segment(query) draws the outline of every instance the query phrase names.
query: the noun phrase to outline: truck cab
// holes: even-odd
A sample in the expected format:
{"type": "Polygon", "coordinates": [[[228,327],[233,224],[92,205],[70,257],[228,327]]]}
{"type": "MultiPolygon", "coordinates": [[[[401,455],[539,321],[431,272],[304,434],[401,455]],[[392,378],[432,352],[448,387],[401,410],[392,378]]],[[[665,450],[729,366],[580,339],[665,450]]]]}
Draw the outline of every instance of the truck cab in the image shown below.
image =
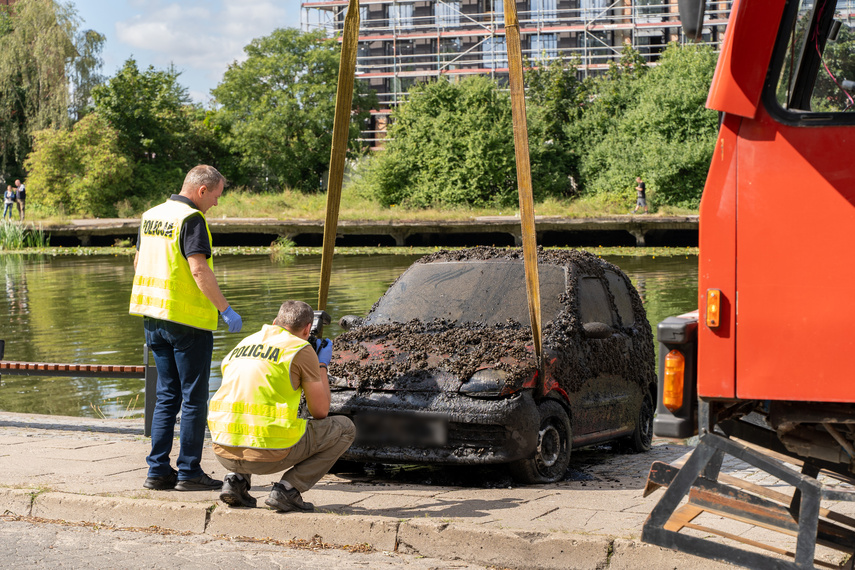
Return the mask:
{"type": "MultiPolygon", "coordinates": [[[[735,517],[743,516],[756,498],[768,515],[799,535],[791,568],[813,567],[815,546],[826,530],[842,537],[841,551],[852,553],[855,543],[851,528],[827,527],[828,521],[801,519],[809,509],[816,514],[823,492],[816,476],[822,470],[851,481],[855,468],[855,336],[849,326],[855,319],[855,304],[849,300],[850,285],[855,279],[855,168],[849,155],[855,138],[855,34],[852,30],[853,5],[845,0],[735,0],[706,106],[721,113],[720,129],[701,202],[698,312],[668,318],[658,325],[660,385],[654,433],[660,437],[685,438],[698,433],[700,440],[691,469],[653,465],[649,485],[670,487],[645,526],[644,540],[697,553],[698,544],[677,538],[685,525],[675,524],[676,498],[690,496],[705,485],[727,499],[725,510],[735,517]],[[723,455],[733,455],[794,485],[791,504],[783,505],[718,480],[723,455]],[[801,467],[794,475],[785,463],[775,464],[771,456],[801,467]]],[[[679,4],[686,33],[700,37],[703,32],[703,4],[685,0],[679,4]]],[[[700,554],[751,567],[769,567],[770,561],[718,546],[700,554]]]]}

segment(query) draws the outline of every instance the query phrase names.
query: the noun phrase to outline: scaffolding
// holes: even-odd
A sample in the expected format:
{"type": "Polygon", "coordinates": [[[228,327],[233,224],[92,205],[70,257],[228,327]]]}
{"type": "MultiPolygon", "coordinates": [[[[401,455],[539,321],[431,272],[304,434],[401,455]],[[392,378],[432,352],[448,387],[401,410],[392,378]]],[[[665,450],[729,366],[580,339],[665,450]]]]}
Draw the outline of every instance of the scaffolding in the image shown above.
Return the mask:
{"type": "MultiPolygon", "coordinates": [[[[373,148],[380,148],[391,110],[406,98],[408,89],[416,83],[441,76],[487,75],[502,82],[507,81],[508,67],[505,39],[503,0],[360,0],[360,28],[356,75],[377,93],[379,105],[372,113],[371,123],[362,134],[362,141],[373,148]]],[[[525,0],[517,3],[523,54],[533,65],[542,65],[554,60],[576,60],[580,76],[600,73],[620,57],[624,46],[632,45],[648,63],[655,63],[664,47],[671,41],[684,42],[676,3],[663,3],[657,0],[525,0]]],[[[301,23],[304,31],[322,30],[332,37],[340,36],[348,3],[344,0],[317,0],[302,3],[301,23]]],[[[731,6],[730,1],[707,4],[704,41],[718,48],[731,6]]]]}

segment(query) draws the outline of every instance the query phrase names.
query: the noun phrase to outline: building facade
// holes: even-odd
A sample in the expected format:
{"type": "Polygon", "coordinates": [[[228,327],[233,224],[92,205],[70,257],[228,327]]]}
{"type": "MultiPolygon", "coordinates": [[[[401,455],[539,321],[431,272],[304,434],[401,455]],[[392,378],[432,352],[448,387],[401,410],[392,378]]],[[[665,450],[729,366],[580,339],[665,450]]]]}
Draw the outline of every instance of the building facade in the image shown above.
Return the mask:
{"type": "MultiPolygon", "coordinates": [[[[414,83],[442,76],[488,75],[501,81],[507,79],[508,67],[504,22],[503,0],[360,0],[360,27],[356,75],[378,93],[379,106],[372,114],[372,123],[363,134],[364,142],[375,147],[383,135],[390,110],[405,98],[408,90],[414,83]]],[[[668,42],[683,40],[676,0],[666,3],[656,0],[523,0],[516,3],[520,27],[523,56],[535,65],[555,59],[576,58],[582,76],[606,70],[610,62],[619,58],[624,45],[632,45],[648,62],[654,62],[668,42]]],[[[347,0],[316,0],[302,3],[302,24],[305,31],[323,29],[332,36],[340,34],[348,4],[347,0]]],[[[729,13],[731,2],[708,4],[706,41],[718,46],[729,13]]]]}

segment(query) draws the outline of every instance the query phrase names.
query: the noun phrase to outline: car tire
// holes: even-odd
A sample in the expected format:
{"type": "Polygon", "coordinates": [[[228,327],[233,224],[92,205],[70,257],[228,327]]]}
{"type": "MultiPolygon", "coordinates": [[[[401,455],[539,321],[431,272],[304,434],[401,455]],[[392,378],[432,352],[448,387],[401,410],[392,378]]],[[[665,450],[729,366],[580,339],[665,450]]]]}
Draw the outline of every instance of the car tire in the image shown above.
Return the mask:
{"type": "Polygon", "coordinates": [[[654,407],[652,395],[648,391],[643,400],[636,422],[635,429],[628,442],[631,451],[638,453],[647,451],[651,449],[652,444],[654,413],[654,407]]]}
{"type": "Polygon", "coordinates": [[[569,418],[565,410],[558,402],[551,400],[545,400],[538,405],[540,420],[537,445],[534,457],[520,460],[511,463],[509,467],[513,478],[522,484],[554,483],[563,479],[569,466],[572,444],[572,432],[569,418]]]}

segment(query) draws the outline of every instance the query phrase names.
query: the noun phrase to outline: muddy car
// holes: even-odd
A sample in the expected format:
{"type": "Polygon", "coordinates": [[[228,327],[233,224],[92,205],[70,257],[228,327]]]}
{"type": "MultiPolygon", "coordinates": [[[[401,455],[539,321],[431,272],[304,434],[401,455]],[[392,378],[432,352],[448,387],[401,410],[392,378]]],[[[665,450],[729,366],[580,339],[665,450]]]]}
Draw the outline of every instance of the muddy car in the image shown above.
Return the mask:
{"type": "Polygon", "coordinates": [[[329,369],[332,398],[330,413],[351,416],[357,427],[357,439],[342,459],[385,463],[508,464],[514,477],[523,484],[561,481],[568,467],[572,448],[620,439],[637,452],[650,449],[656,384],[652,333],[637,292],[621,269],[588,253],[574,250],[539,252],[544,354],[542,373],[537,368],[530,328],[521,250],[477,248],[460,251],[435,253],[418,260],[392,284],[366,317],[346,316],[340,323],[347,330],[336,339],[334,357],[329,369]]]}

